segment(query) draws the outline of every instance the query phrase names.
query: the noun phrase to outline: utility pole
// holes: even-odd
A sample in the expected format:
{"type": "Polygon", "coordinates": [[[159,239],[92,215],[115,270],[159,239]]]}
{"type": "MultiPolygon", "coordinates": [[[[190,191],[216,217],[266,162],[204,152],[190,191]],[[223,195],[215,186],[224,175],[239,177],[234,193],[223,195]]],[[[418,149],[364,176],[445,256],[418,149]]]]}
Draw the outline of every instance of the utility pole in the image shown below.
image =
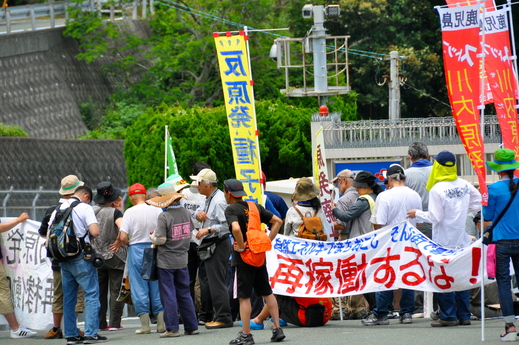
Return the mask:
{"type": "MultiPolygon", "coordinates": [[[[313,5],[313,14],[314,24],[312,28],[312,33],[311,38],[313,54],[314,74],[314,85],[316,94],[328,92],[328,82],[326,54],[326,31],[323,25],[324,23],[324,6],[320,5],[313,5]]],[[[321,105],[325,105],[327,97],[328,96],[320,97],[321,105]]]]}
{"type": "Polygon", "coordinates": [[[401,111],[400,102],[400,86],[399,63],[399,56],[398,51],[390,51],[390,68],[389,91],[389,120],[395,120],[400,119],[400,109],[401,111]]]}

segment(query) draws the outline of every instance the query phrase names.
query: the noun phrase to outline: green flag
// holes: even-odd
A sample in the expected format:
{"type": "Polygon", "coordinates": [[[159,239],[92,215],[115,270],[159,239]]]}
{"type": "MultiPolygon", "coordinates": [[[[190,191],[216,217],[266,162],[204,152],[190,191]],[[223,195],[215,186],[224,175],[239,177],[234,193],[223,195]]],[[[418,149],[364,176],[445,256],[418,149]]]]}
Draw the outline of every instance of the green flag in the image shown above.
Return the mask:
{"type": "Polygon", "coordinates": [[[166,181],[167,177],[174,174],[178,174],[178,169],[175,156],[172,145],[171,140],[168,129],[168,126],[166,126],[165,150],[166,152],[166,166],[165,179],[166,181]]]}

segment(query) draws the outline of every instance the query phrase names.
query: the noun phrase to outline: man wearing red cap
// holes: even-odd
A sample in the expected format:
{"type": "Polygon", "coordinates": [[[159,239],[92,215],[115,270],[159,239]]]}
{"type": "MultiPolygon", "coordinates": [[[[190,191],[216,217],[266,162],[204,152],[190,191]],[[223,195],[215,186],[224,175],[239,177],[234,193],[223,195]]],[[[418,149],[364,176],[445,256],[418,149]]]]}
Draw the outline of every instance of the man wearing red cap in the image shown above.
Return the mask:
{"type": "Polygon", "coordinates": [[[141,183],[135,183],[129,189],[129,194],[131,202],[134,206],[128,209],[124,214],[122,223],[118,238],[124,243],[129,245],[127,260],[128,270],[131,287],[132,300],[135,310],[141,321],[141,328],[135,331],[138,334],[151,334],[149,314],[151,310],[157,317],[157,332],[162,333],[166,332],[163,315],[164,310],[160,300],[158,281],[147,281],[141,278],[140,271],[142,264],[144,248],[152,245],[149,234],[153,232],[157,226],[158,216],[162,213],[161,209],[146,204],[146,189],[141,183]]]}

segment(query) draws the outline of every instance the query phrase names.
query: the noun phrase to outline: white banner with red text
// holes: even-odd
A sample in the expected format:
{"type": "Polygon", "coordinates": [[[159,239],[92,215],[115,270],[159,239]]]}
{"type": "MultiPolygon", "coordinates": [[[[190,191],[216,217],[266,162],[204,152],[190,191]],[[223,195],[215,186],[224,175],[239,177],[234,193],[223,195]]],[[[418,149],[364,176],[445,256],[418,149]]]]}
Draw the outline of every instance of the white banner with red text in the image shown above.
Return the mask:
{"type": "Polygon", "coordinates": [[[468,247],[457,250],[447,249],[435,243],[406,221],[392,226],[388,226],[361,236],[343,241],[331,242],[316,241],[280,235],[273,241],[273,249],[267,253],[267,266],[271,286],[274,294],[307,297],[333,297],[404,288],[423,291],[444,292],[467,290],[478,285],[483,274],[480,264],[482,251],[480,239],[468,247]]]}
{"type": "MultiPolygon", "coordinates": [[[[17,320],[21,324],[34,330],[43,330],[53,325],[52,324],[53,276],[50,263],[46,257],[46,250],[44,245],[45,239],[40,236],[38,232],[40,222],[28,220],[8,231],[0,234],[0,246],[2,254],[1,264],[5,269],[17,320]]],[[[15,218],[0,218],[0,222],[6,222],[15,218]]],[[[0,319],[0,324],[6,322],[0,319]]]]}

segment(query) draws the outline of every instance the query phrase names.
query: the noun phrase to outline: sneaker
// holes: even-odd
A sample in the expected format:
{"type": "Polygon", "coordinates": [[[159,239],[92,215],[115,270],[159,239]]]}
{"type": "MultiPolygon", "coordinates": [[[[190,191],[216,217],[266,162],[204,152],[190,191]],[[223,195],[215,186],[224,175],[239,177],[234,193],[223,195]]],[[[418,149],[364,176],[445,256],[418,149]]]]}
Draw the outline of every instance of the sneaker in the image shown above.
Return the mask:
{"type": "MultiPolygon", "coordinates": [[[[250,319],[249,326],[251,330],[263,330],[264,328],[264,324],[262,323],[256,323],[251,320],[253,319],[250,319]]],[[[242,321],[239,321],[239,326],[243,326],[243,325],[242,321]]]]}
{"type": "Polygon", "coordinates": [[[178,330],[167,330],[163,333],[161,333],[159,337],[161,338],[174,337],[179,337],[180,335],[180,334],[178,330]]]}
{"type": "Polygon", "coordinates": [[[21,325],[20,325],[18,329],[18,330],[15,331],[11,330],[10,335],[11,338],[15,339],[22,338],[26,338],[33,337],[37,335],[37,332],[35,332],[21,325]]]}
{"type": "Polygon", "coordinates": [[[122,325],[118,327],[114,327],[110,326],[108,328],[109,331],[118,331],[123,329],[124,328],[122,325]]]}
{"type": "Polygon", "coordinates": [[[50,329],[44,336],[45,339],[62,339],[63,337],[63,333],[61,329],[59,328],[54,327],[50,329]]]}
{"type": "Polygon", "coordinates": [[[340,320],[340,314],[337,310],[337,312],[333,312],[331,316],[330,320],[340,320]]]}
{"type": "Polygon", "coordinates": [[[362,324],[366,326],[379,325],[388,325],[389,323],[389,321],[387,315],[383,317],[377,317],[374,312],[371,312],[365,319],[361,320],[362,324]]]}
{"type": "Polygon", "coordinates": [[[271,342],[280,342],[285,339],[286,335],[285,337],[283,330],[279,327],[272,330],[272,333],[271,342]]]}
{"type": "Polygon", "coordinates": [[[252,334],[248,334],[246,335],[241,332],[239,332],[237,338],[230,341],[229,344],[230,345],[250,345],[255,344],[252,334]]]}
{"type": "Polygon", "coordinates": [[[460,320],[458,321],[459,325],[471,325],[471,320],[460,320]]]}
{"type": "Polygon", "coordinates": [[[199,334],[199,330],[195,330],[193,331],[185,331],[184,334],[187,335],[197,335],[199,334]]]}
{"type": "Polygon", "coordinates": [[[411,324],[412,322],[412,317],[410,313],[405,313],[399,317],[400,323],[405,324],[411,324]]]}
{"type": "Polygon", "coordinates": [[[434,319],[435,321],[440,319],[440,310],[438,310],[431,312],[430,317],[433,321],[434,319]]]}
{"type": "Polygon", "coordinates": [[[84,339],[83,344],[93,344],[102,342],[106,342],[108,340],[107,337],[98,335],[94,335],[96,336],[85,336],[84,339]]]}
{"type": "Polygon", "coordinates": [[[67,345],[82,344],[84,340],[84,337],[80,335],[72,337],[68,337],[66,338],[67,342],[67,345]]]}
{"type": "Polygon", "coordinates": [[[109,326],[104,326],[106,327],[99,328],[99,331],[109,331],[110,326],[109,328],[109,326]]]}
{"type": "Polygon", "coordinates": [[[390,311],[387,316],[388,319],[398,319],[399,317],[400,316],[398,311],[390,311]]]}

